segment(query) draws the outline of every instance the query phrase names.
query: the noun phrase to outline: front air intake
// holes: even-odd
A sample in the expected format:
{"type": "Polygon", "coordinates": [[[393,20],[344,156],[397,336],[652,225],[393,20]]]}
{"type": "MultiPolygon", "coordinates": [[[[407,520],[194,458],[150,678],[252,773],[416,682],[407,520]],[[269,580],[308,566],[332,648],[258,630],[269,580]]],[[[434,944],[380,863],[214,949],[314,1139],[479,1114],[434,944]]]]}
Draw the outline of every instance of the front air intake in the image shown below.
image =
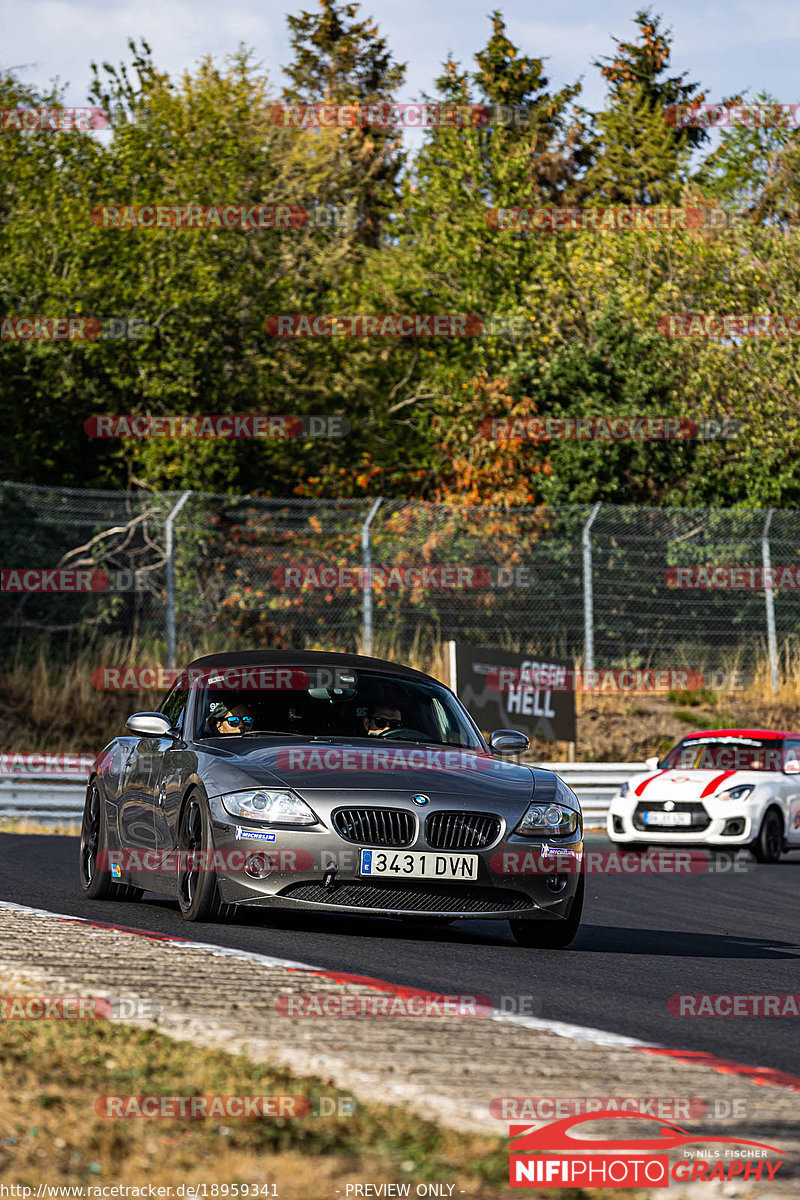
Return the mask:
{"type": "Polygon", "coordinates": [[[399,809],[376,807],[337,808],[332,815],[332,821],[335,831],[346,841],[365,846],[405,847],[413,843],[416,833],[416,821],[412,814],[399,809]]]}
{"type": "Polygon", "coordinates": [[[492,844],[500,835],[501,821],[496,817],[485,814],[462,812],[439,811],[432,814],[428,817],[425,828],[425,834],[428,844],[436,849],[448,850],[463,849],[480,849],[492,844]]]}

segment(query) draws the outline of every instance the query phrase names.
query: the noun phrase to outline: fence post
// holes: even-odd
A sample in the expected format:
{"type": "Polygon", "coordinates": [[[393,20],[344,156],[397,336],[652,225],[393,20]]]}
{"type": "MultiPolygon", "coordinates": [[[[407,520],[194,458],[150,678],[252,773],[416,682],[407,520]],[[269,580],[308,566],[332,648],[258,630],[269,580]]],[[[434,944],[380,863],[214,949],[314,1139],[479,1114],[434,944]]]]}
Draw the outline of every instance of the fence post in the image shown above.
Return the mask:
{"type": "Polygon", "coordinates": [[[373,503],[361,527],[362,575],[363,619],[363,650],[365,655],[371,655],[373,642],[372,597],[371,556],[371,540],[370,531],[372,522],[382,503],[383,498],[379,496],[373,503]]]}
{"type": "Polygon", "coordinates": [[[187,500],[192,494],[192,490],[187,490],[181,496],[177,503],[168,514],[165,525],[166,585],[166,636],[167,666],[170,670],[175,667],[176,642],[175,582],[174,561],[174,541],[173,532],[175,519],[187,500]]]}
{"type": "Polygon", "coordinates": [[[596,517],[601,507],[601,502],[596,502],[583,528],[582,536],[583,556],[583,588],[584,610],[584,679],[594,668],[594,634],[593,611],[592,570],[592,553],[590,531],[596,517]]]}
{"type": "Polygon", "coordinates": [[[764,585],[766,609],[767,634],[772,690],[774,694],[778,694],[779,684],[777,645],[774,600],[774,593],[772,585],[770,548],[768,536],[774,509],[770,508],[767,515],[762,535],[762,561],[764,572],[764,585]]]}

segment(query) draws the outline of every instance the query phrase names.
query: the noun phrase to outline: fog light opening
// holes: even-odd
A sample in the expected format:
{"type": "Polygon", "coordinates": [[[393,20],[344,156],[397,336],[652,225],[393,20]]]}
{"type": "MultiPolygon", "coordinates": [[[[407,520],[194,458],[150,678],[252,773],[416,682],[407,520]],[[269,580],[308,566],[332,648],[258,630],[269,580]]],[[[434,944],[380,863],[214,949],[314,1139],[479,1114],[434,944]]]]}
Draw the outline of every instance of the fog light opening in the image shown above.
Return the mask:
{"type": "Polygon", "coordinates": [[[271,872],[271,866],[267,858],[264,854],[258,853],[249,857],[245,866],[245,873],[250,877],[254,879],[262,879],[268,876],[271,872]]]}
{"type": "Polygon", "coordinates": [[[568,881],[568,876],[562,875],[553,875],[546,878],[546,886],[551,893],[557,894],[563,892],[567,885],[568,881]]]}
{"type": "Polygon", "coordinates": [[[745,818],[738,817],[727,820],[722,831],[723,836],[739,836],[743,834],[745,830],[745,818]]]}

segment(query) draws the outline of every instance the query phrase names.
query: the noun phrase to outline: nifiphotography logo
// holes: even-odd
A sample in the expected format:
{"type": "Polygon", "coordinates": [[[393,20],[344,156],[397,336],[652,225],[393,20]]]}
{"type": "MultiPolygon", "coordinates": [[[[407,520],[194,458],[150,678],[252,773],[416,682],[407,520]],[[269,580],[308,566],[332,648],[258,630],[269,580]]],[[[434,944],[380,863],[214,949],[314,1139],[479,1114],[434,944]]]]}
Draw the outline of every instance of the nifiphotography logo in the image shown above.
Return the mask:
{"type": "Polygon", "coordinates": [[[566,1118],[540,1126],[510,1125],[510,1183],[512,1187],[667,1188],[671,1182],[752,1181],[772,1182],[784,1161],[769,1160],[769,1154],[781,1156],[785,1153],[774,1146],[739,1138],[702,1136],[643,1114],[606,1110],[566,1118]],[[600,1120],[634,1121],[622,1134],[624,1140],[607,1139],[580,1128],[600,1120]],[[649,1128],[643,1137],[624,1138],[630,1132],[644,1130],[637,1122],[646,1122],[649,1128]],[[669,1151],[681,1156],[670,1166],[669,1151]]]}

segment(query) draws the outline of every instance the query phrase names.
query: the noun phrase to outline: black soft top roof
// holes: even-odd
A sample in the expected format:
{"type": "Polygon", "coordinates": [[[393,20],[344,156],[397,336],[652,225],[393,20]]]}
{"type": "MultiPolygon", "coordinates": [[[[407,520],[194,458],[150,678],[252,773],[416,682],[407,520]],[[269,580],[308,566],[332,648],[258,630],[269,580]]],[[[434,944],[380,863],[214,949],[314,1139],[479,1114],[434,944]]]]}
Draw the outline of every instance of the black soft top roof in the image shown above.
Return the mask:
{"type": "Polygon", "coordinates": [[[406,666],[377,658],[352,654],[321,651],[265,650],[245,650],[207,655],[192,661],[186,669],[200,668],[253,667],[290,665],[299,667],[326,666],[381,671],[424,681],[431,681],[433,677],[406,666]]]}

